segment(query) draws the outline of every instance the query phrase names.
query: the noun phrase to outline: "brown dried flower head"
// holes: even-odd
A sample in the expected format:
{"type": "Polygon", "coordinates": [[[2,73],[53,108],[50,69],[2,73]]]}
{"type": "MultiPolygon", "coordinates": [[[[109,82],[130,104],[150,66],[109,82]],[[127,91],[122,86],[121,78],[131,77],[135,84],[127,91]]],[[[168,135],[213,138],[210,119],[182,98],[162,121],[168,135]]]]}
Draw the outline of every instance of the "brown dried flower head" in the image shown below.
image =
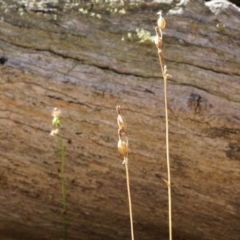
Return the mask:
{"type": "Polygon", "coordinates": [[[122,129],[126,134],[127,123],[126,125],[126,120],[121,116],[120,111],[120,106],[117,106],[116,109],[118,114],[117,121],[119,128],[120,129],[122,129]]]}
{"type": "Polygon", "coordinates": [[[160,38],[157,34],[155,37],[155,44],[158,49],[161,49],[162,48],[162,44],[163,44],[162,38],[160,38]]]}
{"type": "Polygon", "coordinates": [[[128,155],[128,142],[124,140],[120,139],[119,138],[118,145],[118,149],[121,154],[125,157],[129,156],[128,155]]]}
{"type": "Polygon", "coordinates": [[[162,16],[162,12],[160,11],[156,14],[159,14],[159,17],[157,21],[157,26],[158,24],[159,29],[163,30],[164,29],[166,25],[166,21],[165,20],[162,16]]]}

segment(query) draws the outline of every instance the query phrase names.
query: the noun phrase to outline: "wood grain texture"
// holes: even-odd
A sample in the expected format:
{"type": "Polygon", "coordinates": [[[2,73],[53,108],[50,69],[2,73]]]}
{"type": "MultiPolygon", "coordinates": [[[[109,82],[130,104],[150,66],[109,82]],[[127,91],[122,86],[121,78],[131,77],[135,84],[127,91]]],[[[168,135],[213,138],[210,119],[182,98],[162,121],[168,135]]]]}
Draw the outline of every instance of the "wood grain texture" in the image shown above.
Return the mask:
{"type": "Polygon", "coordinates": [[[101,5],[94,6],[92,13],[101,14],[101,19],[87,14],[58,10],[52,13],[25,8],[21,15],[18,8],[13,7],[1,13],[0,30],[0,176],[1,194],[0,226],[1,238],[5,240],[39,239],[59,239],[63,232],[60,199],[59,159],[55,151],[57,140],[49,136],[51,128],[51,111],[55,106],[62,110],[62,128],[66,150],[67,215],[70,222],[69,239],[99,240],[104,239],[130,239],[130,229],[125,172],[121,157],[117,150],[117,138],[116,105],[121,105],[123,116],[127,119],[130,145],[129,165],[135,235],[138,240],[168,239],[167,189],[160,176],[166,178],[164,105],[163,84],[155,45],[140,44],[136,36],[136,28],[147,30],[153,35],[156,22],[156,12],[162,8],[167,24],[164,34],[164,61],[171,76],[168,85],[171,171],[172,175],[173,235],[174,240],[214,240],[239,240],[240,182],[240,94],[240,28],[239,8],[232,4],[217,6],[210,2],[212,11],[201,0],[187,2],[182,5],[143,3],[139,6],[125,5],[126,14],[111,12],[101,5]],[[135,38],[129,39],[127,33],[131,33],[135,38]],[[220,11],[213,13],[214,8],[220,11]],[[51,194],[54,200],[48,199],[51,194]]]}

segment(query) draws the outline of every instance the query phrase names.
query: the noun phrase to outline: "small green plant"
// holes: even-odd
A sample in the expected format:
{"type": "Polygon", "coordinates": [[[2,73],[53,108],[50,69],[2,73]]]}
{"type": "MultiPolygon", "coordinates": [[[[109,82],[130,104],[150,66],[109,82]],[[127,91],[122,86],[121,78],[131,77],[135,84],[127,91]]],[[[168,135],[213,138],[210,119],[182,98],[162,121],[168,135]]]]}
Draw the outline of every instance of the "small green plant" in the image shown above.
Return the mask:
{"type": "Polygon", "coordinates": [[[138,42],[141,44],[149,45],[153,43],[154,41],[154,36],[151,36],[151,33],[149,31],[142,29],[137,28],[136,31],[137,36],[139,40],[138,42]]]}
{"type": "Polygon", "coordinates": [[[122,40],[123,41],[127,40],[125,41],[135,42],[139,44],[146,45],[152,45],[154,42],[155,37],[151,35],[151,33],[149,31],[145,30],[142,28],[141,29],[137,28],[136,27],[135,32],[131,33],[132,32],[128,32],[126,37],[122,37],[121,41],[122,40]]]}
{"type": "Polygon", "coordinates": [[[125,166],[126,171],[127,189],[128,193],[129,209],[130,218],[131,234],[131,239],[134,240],[133,220],[132,213],[132,206],[131,202],[130,185],[128,168],[128,144],[127,129],[127,125],[125,119],[121,116],[120,111],[120,106],[117,106],[116,108],[118,116],[117,118],[118,128],[118,149],[124,159],[122,164],[126,165],[125,166]]]}
{"type": "MultiPolygon", "coordinates": [[[[53,112],[52,113],[53,120],[52,121],[52,126],[53,126],[52,130],[50,134],[51,136],[55,136],[55,134],[58,138],[58,144],[57,151],[56,151],[59,155],[61,163],[60,172],[61,189],[62,197],[61,203],[62,207],[62,211],[64,226],[64,238],[59,240],[67,240],[68,220],[67,222],[66,213],[67,209],[66,204],[66,195],[65,176],[65,149],[63,143],[63,141],[60,128],[60,122],[61,124],[60,118],[61,112],[58,108],[54,108],[53,112]]],[[[51,194],[51,196],[51,201],[53,198],[51,194]]]]}
{"type": "Polygon", "coordinates": [[[167,80],[170,76],[167,72],[167,66],[165,65],[163,66],[162,58],[163,58],[162,46],[163,44],[163,34],[162,32],[166,25],[166,21],[165,20],[162,16],[162,12],[160,10],[159,14],[159,17],[157,21],[157,27],[155,27],[156,34],[155,41],[156,46],[158,50],[158,54],[160,66],[164,82],[164,94],[165,112],[166,132],[166,153],[167,165],[168,179],[167,183],[168,189],[168,201],[169,221],[169,240],[172,240],[172,213],[171,194],[171,181],[170,168],[169,147],[169,136],[168,132],[169,132],[168,121],[168,117],[167,96],[167,80]]]}

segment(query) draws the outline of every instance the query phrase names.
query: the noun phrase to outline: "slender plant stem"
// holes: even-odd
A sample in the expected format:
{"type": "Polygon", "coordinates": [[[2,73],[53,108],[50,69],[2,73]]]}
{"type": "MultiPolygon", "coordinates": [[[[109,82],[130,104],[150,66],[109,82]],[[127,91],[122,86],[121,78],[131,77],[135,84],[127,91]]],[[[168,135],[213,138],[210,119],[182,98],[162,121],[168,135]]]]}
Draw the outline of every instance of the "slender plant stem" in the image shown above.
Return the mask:
{"type": "Polygon", "coordinates": [[[65,215],[66,213],[66,196],[65,179],[65,150],[63,145],[63,141],[61,135],[59,135],[59,142],[61,153],[60,152],[61,160],[61,164],[60,175],[61,183],[62,201],[62,207],[64,218],[64,240],[67,240],[67,235],[68,223],[65,215]]]}
{"type": "Polygon", "coordinates": [[[126,175],[127,185],[128,194],[129,206],[130,219],[131,231],[131,239],[134,240],[133,222],[132,211],[131,197],[130,190],[129,178],[128,167],[128,160],[127,158],[123,160],[125,160],[126,175]]]}
{"type": "MultiPolygon", "coordinates": [[[[164,72],[162,60],[161,53],[158,53],[159,60],[161,71],[165,82],[164,72]]],[[[165,96],[166,96],[166,95],[165,94],[165,96]]],[[[165,103],[166,103],[166,102],[165,101],[165,103]]]]}
{"type": "Polygon", "coordinates": [[[65,170],[64,172],[65,168],[65,154],[62,138],[63,137],[59,136],[60,141],[61,157],[61,169],[60,174],[61,182],[62,198],[62,208],[65,213],[66,210],[66,200],[65,183],[65,170]]]}
{"type": "Polygon", "coordinates": [[[164,80],[164,95],[165,109],[165,113],[166,131],[166,153],[167,163],[168,181],[168,185],[169,183],[168,190],[168,196],[169,220],[169,240],[172,240],[172,213],[171,194],[171,182],[170,167],[169,148],[169,138],[168,115],[167,96],[167,77],[163,69],[162,59],[160,53],[158,55],[161,69],[164,80]]]}

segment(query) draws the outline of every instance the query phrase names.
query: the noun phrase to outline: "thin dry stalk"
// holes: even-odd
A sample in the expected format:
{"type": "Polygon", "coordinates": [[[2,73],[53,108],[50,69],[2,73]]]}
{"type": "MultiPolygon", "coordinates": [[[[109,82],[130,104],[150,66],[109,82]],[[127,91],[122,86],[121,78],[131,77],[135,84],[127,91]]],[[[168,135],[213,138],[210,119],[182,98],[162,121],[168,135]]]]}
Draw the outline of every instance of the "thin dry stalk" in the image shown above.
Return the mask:
{"type": "Polygon", "coordinates": [[[130,220],[131,230],[131,236],[132,240],[134,240],[133,222],[132,209],[131,199],[130,188],[129,174],[128,171],[128,159],[125,159],[126,176],[127,184],[128,195],[129,207],[130,220]]]}
{"type": "Polygon", "coordinates": [[[160,11],[159,14],[159,18],[157,22],[158,26],[155,28],[156,34],[155,43],[158,50],[158,54],[160,66],[164,81],[164,94],[165,112],[166,132],[166,156],[167,162],[168,182],[168,201],[169,221],[169,240],[172,240],[172,212],[171,193],[171,181],[170,168],[169,147],[169,130],[168,121],[167,92],[167,79],[170,75],[167,74],[167,67],[163,66],[162,57],[163,57],[162,46],[163,41],[162,36],[162,30],[165,28],[166,22],[162,16],[160,11]]]}
{"type": "Polygon", "coordinates": [[[133,220],[132,211],[131,195],[130,190],[130,184],[128,166],[128,145],[127,128],[126,130],[127,126],[125,119],[121,116],[120,111],[120,106],[117,106],[116,109],[118,114],[117,121],[119,129],[118,130],[118,139],[119,137],[118,144],[118,148],[119,152],[123,155],[124,159],[122,164],[125,164],[126,174],[127,189],[128,193],[129,209],[130,220],[131,232],[131,239],[134,240],[133,220]]]}

